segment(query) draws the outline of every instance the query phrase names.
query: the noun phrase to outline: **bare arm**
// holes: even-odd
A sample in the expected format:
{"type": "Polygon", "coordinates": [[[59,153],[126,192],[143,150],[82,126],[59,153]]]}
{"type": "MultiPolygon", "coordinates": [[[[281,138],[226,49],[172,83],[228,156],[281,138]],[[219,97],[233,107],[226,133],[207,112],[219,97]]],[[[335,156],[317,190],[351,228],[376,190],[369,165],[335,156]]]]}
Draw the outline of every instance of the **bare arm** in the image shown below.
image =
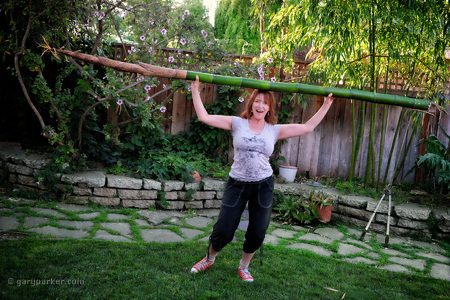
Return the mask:
{"type": "Polygon", "coordinates": [[[200,121],[208,125],[219,128],[227,130],[232,130],[232,116],[216,115],[210,115],[205,109],[201,99],[199,90],[200,86],[199,80],[197,75],[196,80],[191,83],[193,102],[196,113],[200,121]]]}
{"type": "Polygon", "coordinates": [[[315,115],[309,119],[306,123],[302,124],[288,124],[280,125],[279,133],[278,138],[279,140],[294,137],[300,136],[313,131],[317,126],[323,119],[331,106],[334,99],[330,93],[325,99],[324,103],[321,108],[317,111],[315,115]]]}

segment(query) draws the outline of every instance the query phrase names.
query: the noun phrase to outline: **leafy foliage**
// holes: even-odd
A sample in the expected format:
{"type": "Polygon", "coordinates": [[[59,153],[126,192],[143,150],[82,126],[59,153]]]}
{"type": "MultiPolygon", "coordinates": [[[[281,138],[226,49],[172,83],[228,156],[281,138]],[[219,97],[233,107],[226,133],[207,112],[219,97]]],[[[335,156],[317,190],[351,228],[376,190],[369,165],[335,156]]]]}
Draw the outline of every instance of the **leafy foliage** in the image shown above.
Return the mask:
{"type": "MultiPolygon", "coordinates": [[[[450,162],[448,154],[448,150],[442,142],[435,135],[431,135],[426,139],[421,140],[421,143],[425,145],[426,152],[427,153],[417,158],[415,169],[423,168],[425,177],[428,179],[428,184],[430,191],[436,191],[439,184],[441,187],[441,192],[450,190],[450,162]]],[[[450,137],[447,135],[448,139],[450,137]]]]}
{"type": "Polygon", "coordinates": [[[228,0],[220,0],[215,15],[215,34],[217,38],[227,41],[227,48],[234,53],[251,54],[257,54],[260,52],[259,33],[258,27],[254,20],[250,14],[249,8],[251,5],[251,0],[238,1],[228,0]]]}
{"type": "MultiPolygon", "coordinates": [[[[201,0],[188,0],[177,3],[163,0],[133,1],[106,0],[94,1],[65,1],[47,0],[31,3],[8,1],[0,6],[8,19],[10,26],[5,35],[11,40],[18,40],[22,43],[1,43],[2,51],[13,52],[19,63],[14,66],[16,75],[23,86],[25,97],[39,120],[42,134],[48,141],[55,158],[45,174],[39,176],[40,180],[50,183],[51,171],[63,173],[67,164],[78,169],[87,167],[87,161],[94,161],[101,166],[114,166],[109,170],[114,173],[129,172],[140,175],[144,174],[156,178],[185,178],[193,167],[209,175],[212,169],[219,170],[204,154],[218,154],[210,149],[224,149],[228,139],[227,133],[199,128],[197,141],[189,141],[190,137],[183,134],[176,138],[166,134],[162,128],[163,112],[167,103],[171,101],[170,96],[157,105],[150,90],[160,83],[154,78],[144,78],[68,59],[60,60],[36,45],[49,42],[50,47],[64,45],[66,49],[108,57],[120,54],[124,49],[110,46],[117,41],[133,44],[131,50],[125,54],[128,62],[140,61],[153,63],[157,50],[162,47],[173,47],[194,51],[193,62],[200,68],[215,67],[211,62],[223,57],[225,52],[215,41],[212,28],[208,22],[201,0]],[[195,155],[204,163],[196,166],[192,161],[195,155]],[[27,24],[31,24],[32,31],[26,31],[27,24]],[[182,157],[176,156],[183,151],[187,154],[182,157]]],[[[222,96],[227,97],[222,108],[222,101],[210,108],[217,112],[229,113],[234,107],[223,91],[222,96]]],[[[186,82],[172,81],[171,85],[166,87],[167,92],[185,88],[186,82]]],[[[226,151],[218,155],[224,158],[226,151]]],[[[166,65],[171,61],[158,62],[166,65]]],[[[180,54],[175,50],[173,56],[180,54]]]]}
{"type": "Polygon", "coordinates": [[[319,215],[316,207],[316,203],[310,199],[305,198],[301,197],[297,197],[291,194],[288,198],[281,191],[276,191],[274,198],[275,203],[274,207],[274,211],[278,212],[277,219],[283,222],[288,224],[299,223],[310,223],[315,220],[319,220],[319,215]]]}

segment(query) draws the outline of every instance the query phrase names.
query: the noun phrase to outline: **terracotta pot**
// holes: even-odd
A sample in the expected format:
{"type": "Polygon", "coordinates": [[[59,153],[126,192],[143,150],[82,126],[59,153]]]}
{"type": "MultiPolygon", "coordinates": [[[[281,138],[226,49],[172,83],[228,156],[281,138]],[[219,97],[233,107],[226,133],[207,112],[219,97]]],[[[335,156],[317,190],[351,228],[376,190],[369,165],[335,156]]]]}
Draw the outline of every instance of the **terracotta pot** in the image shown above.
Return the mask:
{"type": "Polygon", "coordinates": [[[332,209],[332,205],[331,205],[322,206],[322,208],[318,205],[317,204],[316,208],[318,212],[320,220],[325,223],[329,222],[331,219],[332,209]]]}
{"type": "Polygon", "coordinates": [[[200,175],[197,171],[193,171],[192,175],[191,173],[190,176],[194,178],[195,182],[200,182],[202,179],[200,175]]]}

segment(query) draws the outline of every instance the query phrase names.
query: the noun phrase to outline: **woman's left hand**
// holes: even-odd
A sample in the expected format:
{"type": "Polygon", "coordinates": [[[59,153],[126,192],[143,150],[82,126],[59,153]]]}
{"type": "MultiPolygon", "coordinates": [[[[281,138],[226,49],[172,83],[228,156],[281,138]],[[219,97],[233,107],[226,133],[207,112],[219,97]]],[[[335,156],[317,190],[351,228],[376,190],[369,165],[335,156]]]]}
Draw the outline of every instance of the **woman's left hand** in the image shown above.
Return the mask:
{"type": "Polygon", "coordinates": [[[330,104],[330,106],[335,98],[332,97],[332,93],[331,93],[326,97],[324,99],[324,104],[330,104]]]}
{"type": "Polygon", "coordinates": [[[335,98],[332,97],[333,94],[331,93],[326,97],[324,99],[324,103],[327,104],[328,104],[329,102],[330,106],[335,98]]]}

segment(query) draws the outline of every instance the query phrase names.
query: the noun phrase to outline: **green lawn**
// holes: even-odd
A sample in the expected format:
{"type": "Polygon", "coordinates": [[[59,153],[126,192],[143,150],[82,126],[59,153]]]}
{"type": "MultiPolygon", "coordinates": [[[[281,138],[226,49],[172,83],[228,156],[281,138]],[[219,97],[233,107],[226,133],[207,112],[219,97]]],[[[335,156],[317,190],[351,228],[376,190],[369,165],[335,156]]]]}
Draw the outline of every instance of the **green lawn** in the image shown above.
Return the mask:
{"type": "Polygon", "coordinates": [[[264,246],[264,266],[259,266],[259,254],[249,269],[256,280],[252,283],[243,282],[236,271],[241,252],[241,243],[231,243],[218,256],[214,265],[203,273],[195,274],[190,273],[191,266],[204,256],[207,246],[205,242],[192,242],[163,244],[145,243],[124,243],[88,240],[41,240],[35,237],[30,237],[22,240],[4,240],[0,242],[0,298],[5,299],[257,299],[343,299],[395,299],[450,299],[450,285],[448,281],[380,270],[324,257],[308,252],[290,250],[280,247],[264,246]]]}

